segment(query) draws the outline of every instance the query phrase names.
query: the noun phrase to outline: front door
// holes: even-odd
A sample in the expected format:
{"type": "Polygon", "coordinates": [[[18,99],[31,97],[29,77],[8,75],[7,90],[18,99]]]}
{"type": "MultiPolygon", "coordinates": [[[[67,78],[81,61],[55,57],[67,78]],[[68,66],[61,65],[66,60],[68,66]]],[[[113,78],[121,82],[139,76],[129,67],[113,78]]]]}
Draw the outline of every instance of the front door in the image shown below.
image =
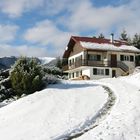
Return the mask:
{"type": "Polygon", "coordinates": [[[116,70],[112,70],[112,77],[116,77],[116,70]]]}
{"type": "Polygon", "coordinates": [[[117,58],[116,54],[111,54],[111,67],[117,67],[117,58]]]}

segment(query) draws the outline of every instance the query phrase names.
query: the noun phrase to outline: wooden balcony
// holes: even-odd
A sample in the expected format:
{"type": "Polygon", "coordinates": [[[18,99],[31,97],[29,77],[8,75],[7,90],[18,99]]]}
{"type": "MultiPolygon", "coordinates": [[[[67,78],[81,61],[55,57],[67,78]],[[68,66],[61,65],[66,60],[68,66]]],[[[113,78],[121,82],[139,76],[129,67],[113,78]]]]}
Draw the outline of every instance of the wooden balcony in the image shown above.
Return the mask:
{"type": "Polygon", "coordinates": [[[99,67],[112,67],[117,68],[115,67],[122,69],[124,72],[129,71],[129,68],[124,62],[120,61],[116,61],[114,64],[114,61],[110,62],[112,61],[107,61],[103,60],[105,61],[100,61],[86,60],[79,60],[75,62],[68,65],[64,65],[63,67],[63,71],[71,70],[82,66],[86,66],[99,67]]]}
{"type": "Polygon", "coordinates": [[[64,65],[63,68],[64,71],[73,69],[83,66],[90,66],[103,67],[109,67],[110,65],[110,61],[100,61],[86,60],[80,60],[78,61],[77,61],[68,65],[64,65]]]}

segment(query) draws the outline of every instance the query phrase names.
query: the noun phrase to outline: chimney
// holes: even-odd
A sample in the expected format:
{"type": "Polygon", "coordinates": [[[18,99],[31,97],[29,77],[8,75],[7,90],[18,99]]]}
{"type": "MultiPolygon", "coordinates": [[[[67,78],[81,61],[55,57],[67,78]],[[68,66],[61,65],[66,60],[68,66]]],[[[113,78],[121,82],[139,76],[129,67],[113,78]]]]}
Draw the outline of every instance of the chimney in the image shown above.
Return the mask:
{"type": "Polygon", "coordinates": [[[114,35],[115,34],[111,33],[110,38],[110,42],[113,43],[114,41],[114,35]]]}

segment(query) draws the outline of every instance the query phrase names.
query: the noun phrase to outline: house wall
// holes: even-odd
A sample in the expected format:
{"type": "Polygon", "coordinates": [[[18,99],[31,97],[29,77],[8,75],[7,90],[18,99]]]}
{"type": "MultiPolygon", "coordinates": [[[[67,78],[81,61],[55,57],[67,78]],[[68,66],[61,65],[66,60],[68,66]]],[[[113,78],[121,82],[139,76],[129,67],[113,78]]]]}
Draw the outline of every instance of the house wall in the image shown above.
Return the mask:
{"type": "Polygon", "coordinates": [[[90,68],[86,68],[88,69],[83,69],[82,71],[82,75],[86,75],[86,76],[90,77],[91,80],[91,72],[90,68]]]}
{"type": "MultiPolygon", "coordinates": [[[[105,61],[103,62],[106,63],[106,61],[111,61],[111,56],[112,54],[116,54],[117,58],[117,61],[121,61],[120,56],[121,55],[127,56],[130,57],[130,55],[134,57],[134,61],[132,62],[129,60],[125,60],[121,62],[125,63],[128,67],[129,65],[129,72],[132,73],[134,71],[135,67],[135,54],[134,53],[130,53],[116,52],[96,52],[88,51],[88,55],[89,54],[92,54],[101,55],[101,61],[105,61]]],[[[69,57],[68,60],[72,60],[73,59],[75,63],[75,58],[81,56],[82,56],[82,59],[86,59],[86,54],[87,52],[81,51],[83,52],[80,52],[76,54],[69,57]]]]}
{"type": "Polygon", "coordinates": [[[84,74],[86,75],[87,73],[88,77],[90,74],[90,79],[97,79],[108,78],[112,78],[112,71],[115,70],[116,72],[116,77],[122,76],[123,72],[121,69],[117,68],[101,67],[89,67],[89,69],[85,70],[83,71],[85,71],[84,74]],[[94,75],[93,72],[93,68],[96,68],[101,70],[101,68],[104,72],[104,74],[102,75],[94,75]],[[105,69],[109,69],[109,75],[106,75],[105,73],[105,69]]]}
{"type": "MultiPolygon", "coordinates": [[[[86,66],[83,68],[84,67],[79,67],[77,71],[77,69],[73,69],[70,71],[68,72],[73,73],[74,77],[69,78],[72,79],[78,78],[76,72],[78,72],[80,73],[79,75],[79,77],[81,73],[80,72],[81,71],[82,71],[82,75],[86,75],[92,79],[110,78],[112,77],[112,70],[115,70],[116,72],[116,77],[122,76],[125,72],[119,68],[103,67],[92,67],[86,66]],[[109,69],[109,75],[104,75],[106,74],[100,75],[94,75],[93,72],[93,68],[102,69],[105,71],[105,69],[109,69]]],[[[118,52],[102,52],[88,51],[88,52],[83,50],[82,51],[74,55],[72,55],[67,59],[70,60],[74,60],[75,63],[75,58],[81,56],[82,56],[82,59],[87,59],[87,53],[90,54],[102,55],[101,56],[101,61],[111,61],[111,54],[116,54],[117,58],[117,61],[121,61],[121,60],[120,56],[122,55],[127,56],[130,58],[130,55],[134,57],[134,61],[132,62],[130,62],[130,60],[125,60],[121,62],[125,63],[128,67],[129,65],[129,73],[133,73],[133,72],[135,68],[135,53],[118,52]]],[[[74,49],[76,47],[75,45],[74,49]]]]}
{"type": "MultiPolygon", "coordinates": [[[[101,60],[102,60],[106,59],[107,53],[108,52],[104,52],[94,51],[88,51],[88,54],[99,55],[101,56],[101,60]]],[[[85,59],[86,59],[86,58],[85,57],[85,59]]]]}
{"type": "Polygon", "coordinates": [[[76,70],[74,68],[71,72],[70,70],[71,75],[74,75],[74,77],[68,77],[71,79],[75,79],[79,77],[76,77],[76,72],[79,72],[79,74],[82,70],[82,75],[84,76],[85,75],[89,77],[90,77],[91,80],[96,79],[107,78],[111,78],[112,76],[112,68],[104,67],[82,67],[80,70],[80,68],[76,70]],[[104,75],[106,74],[102,75],[94,75],[93,72],[93,68],[101,69],[105,71],[105,69],[109,69],[109,75],[104,75]]]}
{"type": "Polygon", "coordinates": [[[90,78],[93,79],[98,79],[107,78],[111,78],[112,76],[112,68],[106,67],[92,67],[88,68],[90,69],[90,78]],[[93,68],[96,68],[104,71],[104,74],[102,75],[94,75],[93,72],[93,68]],[[109,75],[105,75],[105,69],[109,69],[109,75]]]}
{"type": "Polygon", "coordinates": [[[75,69],[77,70],[73,69],[75,70],[69,71],[69,79],[74,79],[78,78],[83,75],[82,72],[83,74],[83,70],[81,69],[75,69]]]}
{"type": "Polygon", "coordinates": [[[135,54],[133,53],[119,53],[119,55],[118,59],[120,60],[120,55],[125,55],[129,57],[130,57],[130,55],[134,57],[134,61],[132,63],[129,59],[129,61],[123,61],[128,67],[129,65],[129,73],[133,73],[135,68],[135,54]]]}
{"type": "Polygon", "coordinates": [[[112,71],[115,70],[116,72],[116,77],[122,76],[124,72],[124,71],[119,68],[112,68],[111,71],[111,77],[114,77],[112,75],[112,71]]]}
{"type": "Polygon", "coordinates": [[[117,56],[117,61],[121,61],[120,55],[121,57],[121,55],[128,56],[129,58],[129,60],[125,60],[121,62],[125,63],[129,68],[129,73],[133,73],[133,72],[135,68],[135,53],[131,53],[121,52],[109,52],[108,51],[107,56],[108,61],[111,61],[111,54],[116,54],[117,56]],[[130,61],[130,56],[133,56],[134,57],[134,61],[132,62],[130,61]]]}
{"type": "Polygon", "coordinates": [[[116,72],[116,77],[122,76],[124,72],[122,70],[118,68],[103,67],[81,67],[83,68],[74,69],[69,72],[70,73],[72,74],[70,75],[74,74],[74,77],[70,76],[72,77],[69,77],[69,79],[75,79],[81,76],[81,74],[84,75],[88,76],[88,78],[89,76],[91,80],[95,80],[105,78],[112,78],[112,71],[115,70],[116,72]],[[93,72],[93,68],[96,68],[101,70],[101,68],[104,72],[104,74],[102,75],[94,75],[93,72]],[[109,75],[106,75],[105,73],[105,69],[109,69],[109,75]],[[76,77],[76,72],[79,72],[79,75],[77,76],[76,77]]]}
{"type": "Polygon", "coordinates": [[[72,52],[71,50],[70,57],[71,57],[78,54],[83,51],[83,48],[79,45],[81,44],[77,43],[73,46],[72,52]]]}
{"type": "Polygon", "coordinates": [[[81,53],[78,53],[75,55],[68,58],[68,60],[70,60],[74,59],[74,63],[75,62],[75,58],[81,56],[82,56],[82,58],[83,60],[84,52],[79,52],[81,53]]]}

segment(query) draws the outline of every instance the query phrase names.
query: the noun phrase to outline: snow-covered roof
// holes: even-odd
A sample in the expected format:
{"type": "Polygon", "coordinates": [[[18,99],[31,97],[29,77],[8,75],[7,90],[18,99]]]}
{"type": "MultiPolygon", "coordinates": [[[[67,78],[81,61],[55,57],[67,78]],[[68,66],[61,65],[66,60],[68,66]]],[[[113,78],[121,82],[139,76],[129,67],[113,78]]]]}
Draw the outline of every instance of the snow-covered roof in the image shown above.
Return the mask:
{"type": "Polygon", "coordinates": [[[89,42],[80,41],[81,46],[85,47],[84,48],[97,50],[101,50],[116,51],[126,51],[135,52],[139,52],[140,54],[140,50],[133,46],[125,45],[115,46],[114,44],[100,43],[102,44],[97,43],[89,42]]]}

